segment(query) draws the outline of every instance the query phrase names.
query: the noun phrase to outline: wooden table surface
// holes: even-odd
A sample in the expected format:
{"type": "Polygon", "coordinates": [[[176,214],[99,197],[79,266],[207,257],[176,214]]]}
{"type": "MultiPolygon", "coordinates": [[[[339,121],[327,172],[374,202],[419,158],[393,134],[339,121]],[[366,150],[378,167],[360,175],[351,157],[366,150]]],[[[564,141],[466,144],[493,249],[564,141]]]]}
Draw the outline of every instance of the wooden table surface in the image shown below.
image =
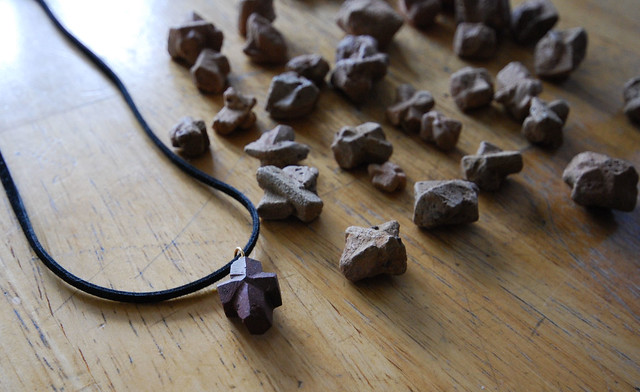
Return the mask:
{"type": "MultiPolygon", "coordinates": [[[[390,47],[390,71],[364,104],[355,107],[327,86],[323,88],[316,110],[307,118],[290,122],[299,140],[313,148],[305,164],[319,168],[318,192],[325,205],[320,217],[307,225],[294,220],[262,222],[260,239],[252,256],[278,275],[284,304],[274,312],[274,327],[262,336],[251,336],[239,322],[226,318],[214,289],[162,304],[134,305],[98,300],[68,287],[45,268],[30,249],[5,196],[0,196],[2,241],[0,245],[0,391],[248,390],[575,391],[639,391],[640,381],[640,207],[629,213],[587,210],[573,203],[560,175],[572,156],[587,149],[626,159],[640,169],[640,129],[629,122],[622,110],[622,84],[640,72],[640,9],[636,0],[554,0],[560,14],[559,28],[585,26],[589,36],[588,57],[570,79],[560,84],[544,83],[543,99],[565,98],[572,104],[563,145],[555,151],[531,146],[520,134],[520,125],[507,117],[498,105],[468,114],[459,112],[448,93],[449,74],[468,64],[487,67],[493,76],[510,61],[518,60],[532,68],[532,49],[504,41],[493,61],[467,63],[451,51],[454,26],[451,16],[441,16],[436,27],[422,33],[405,24],[390,47]],[[469,225],[433,230],[421,230],[412,223],[414,181],[460,178],[459,158],[475,151],[481,139],[524,153],[524,168],[497,192],[479,194],[480,221],[469,225]],[[377,224],[398,219],[409,258],[406,274],[350,284],[337,269],[347,226],[377,224]],[[345,172],[338,167],[329,148],[335,131],[368,121],[379,122],[395,148],[391,160],[403,166],[410,182],[404,191],[389,195],[372,188],[364,169],[345,172]],[[464,122],[457,150],[446,154],[385,122],[384,110],[393,100],[396,85],[407,81],[434,94],[437,109],[464,122]]],[[[114,87],[56,32],[34,0],[0,0],[0,147],[17,182],[37,232],[49,252],[67,269],[97,284],[128,290],[163,289],[188,282],[221,267],[248,238],[251,219],[238,203],[191,180],[170,164],[145,137],[114,87]]],[[[167,31],[194,9],[225,32],[223,52],[231,60],[230,84],[257,97],[258,129],[222,137],[212,132],[212,152],[192,163],[245,192],[255,204],[263,196],[254,176],[259,162],[243,153],[242,147],[276,125],[264,109],[269,82],[283,68],[252,65],[241,51],[244,41],[236,31],[237,1],[169,0],[91,2],[57,0],[50,4],[66,25],[119,73],[157,134],[168,143],[168,130],[184,114],[203,118],[209,123],[222,104],[222,97],[201,95],[191,82],[187,69],[171,61],[166,49],[167,31]]],[[[334,24],[339,0],[277,0],[275,25],[286,36],[291,56],[316,51],[334,63],[334,49],[344,33],[334,24]]]]}

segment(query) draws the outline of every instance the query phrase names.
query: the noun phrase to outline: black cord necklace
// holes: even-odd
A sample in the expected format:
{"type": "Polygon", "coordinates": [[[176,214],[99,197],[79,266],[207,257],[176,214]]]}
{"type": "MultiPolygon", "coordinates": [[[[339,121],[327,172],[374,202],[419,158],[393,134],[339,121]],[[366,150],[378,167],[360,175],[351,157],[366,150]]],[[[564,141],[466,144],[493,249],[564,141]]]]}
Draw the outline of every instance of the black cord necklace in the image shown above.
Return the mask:
{"type": "MultiPolygon", "coordinates": [[[[77,276],[68,271],[52,258],[43,247],[34,231],[30,220],[17,187],[12,178],[4,158],[0,150],[0,178],[15,214],[30,245],[36,254],[53,273],[72,286],[86,293],[109,300],[134,303],[144,303],[164,301],[189,294],[206,287],[218,281],[228,274],[232,263],[241,256],[237,255],[223,267],[212,273],[195,281],[173,288],[159,291],[141,292],[122,291],[96,285],[77,276]]],[[[255,207],[245,195],[233,187],[201,171],[188,163],[174,153],[154,134],[138,109],[127,89],[113,70],[63,26],[52,12],[44,0],[36,0],[42,7],[49,18],[61,33],[89,58],[116,87],[120,92],[142,128],[147,135],[169,160],[187,174],[201,182],[226,194],[236,200],[246,208],[252,217],[252,232],[248,242],[243,249],[244,255],[249,255],[255,246],[259,235],[259,218],[255,207]]]]}

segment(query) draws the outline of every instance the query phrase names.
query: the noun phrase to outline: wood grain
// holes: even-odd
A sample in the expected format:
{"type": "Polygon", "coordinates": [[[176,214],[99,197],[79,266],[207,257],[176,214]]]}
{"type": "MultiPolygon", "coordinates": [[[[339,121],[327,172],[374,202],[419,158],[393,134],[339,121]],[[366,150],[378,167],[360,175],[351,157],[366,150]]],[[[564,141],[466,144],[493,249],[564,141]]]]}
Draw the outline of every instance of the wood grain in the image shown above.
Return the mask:
{"type": "MultiPolygon", "coordinates": [[[[264,336],[250,336],[237,321],[226,319],[214,290],[170,302],[145,306],[103,302],[71,289],[46,270],[28,246],[5,196],[1,197],[0,285],[4,300],[0,301],[0,390],[67,391],[182,390],[305,390],[632,391],[640,388],[640,209],[627,213],[587,210],[574,204],[560,174],[573,155],[588,149],[627,159],[640,169],[640,131],[623,116],[621,90],[624,82],[640,71],[640,9],[635,1],[554,0],[560,14],[559,29],[584,25],[590,37],[587,58],[570,79],[560,84],[544,83],[543,99],[566,98],[572,106],[562,147],[551,151],[530,146],[498,106],[462,115],[448,94],[448,75],[467,64],[486,66],[493,75],[512,59],[532,67],[532,49],[503,41],[495,60],[469,64],[452,54],[453,20],[444,14],[434,28],[422,33],[404,25],[389,49],[392,66],[366,103],[356,107],[325,85],[315,111],[308,118],[291,122],[299,140],[313,147],[306,164],[320,168],[318,191],[326,206],[320,218],[308,224],[293,221],[263,222],[255,257],[279,277],[284,305],[275,311],[275,326],[264,336]],[[481,139],[524,152],[524,171],[511,177],[499,192],[480,194],[480,220],[472,225],[426,231],[411,223],[414,181],[460,177],[459,158],[475,151],[481,139]],[[376,224],[397,218],[409,257],[407,274],[351,284],[337,269],[346,226],[376,224]],[[339,170],[329,148],[336,130],[367,121],[380,121],[395,150],[391,160],[403,166],[410,183],[405,191],[385,195],[370,185],[365,170],[339,170]],[[437,109],[465,124],[456,151],[446,154],[386,123],[383,110],[392,102],[396,85],[406,82],[434,93],[437,109]]],[[[35,1],[0,0],[0,146],[23,196],[38,235],[51,254],[69,270],[96,283],[127,290],[163,289],[193,280],[223,265],[248,238],[251,223],[245,211],[233,201],[187,178],[158,153],[142,133],[114,87],[54,30],[35,1]]],[[[269,82],[283,68],[255,66],[242,53],[243,40],[236,32],[236,2],[193,0],[178,2],[157,0],[96,2],[50,1],[65,24],[117,71],[162,141],[168,142],[168,130],[184,114],[211,120],[222,104],[221,96],[204,96],[192,84],[186,69],[171,61],[166,50],[167,30],[194,9],[225,32],[224,52],[232,64],[231,85],[258,97],[258,129],[225,137],[212,135],[212,153],[192,163],[245,192],[256,203],[263,195],[254,178],[258,162],[243,153],[243,146],[277,124],[263,111],[269,82]]],[[[333,62],[333,50],[343,34],[334,22],[339,0],[278,0],[276,26],[286,36],[291,56],[315,51],[333,62]]]]}

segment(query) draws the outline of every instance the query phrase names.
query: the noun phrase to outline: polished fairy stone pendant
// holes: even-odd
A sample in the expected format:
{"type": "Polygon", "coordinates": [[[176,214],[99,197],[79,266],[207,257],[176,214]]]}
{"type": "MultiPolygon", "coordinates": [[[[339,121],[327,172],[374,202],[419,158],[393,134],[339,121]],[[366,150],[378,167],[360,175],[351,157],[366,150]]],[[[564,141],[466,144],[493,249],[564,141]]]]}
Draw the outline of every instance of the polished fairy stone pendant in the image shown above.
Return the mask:
{"type": "Polygon", "coordinates": [[[240,318],[251,334],[264,334],[272,325],[273,315],[273,309],[282,305],[280,290],[276,274],[262,271],[262,266],[260,262],[243,255],[232,264],[230,274],[231,279],[217,286],[218,291],[226,316],[240,318]]]}

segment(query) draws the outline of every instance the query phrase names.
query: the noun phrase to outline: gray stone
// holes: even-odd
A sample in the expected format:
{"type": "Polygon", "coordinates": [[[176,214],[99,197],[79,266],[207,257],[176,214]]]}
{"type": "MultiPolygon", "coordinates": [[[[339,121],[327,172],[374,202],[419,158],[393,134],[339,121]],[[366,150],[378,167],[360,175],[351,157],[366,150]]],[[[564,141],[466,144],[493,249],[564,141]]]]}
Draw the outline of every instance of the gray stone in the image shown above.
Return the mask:
{"type": "Polygon", "coordinates": [[[568,106],[565,101],[554,101],[552,107],[536,97],[531,100],[529,112],[529,116],[525,119],[522,128],[522,133],[525,138],[532,143],[553,148],[556,148],[562,144],[563,138],[562,130],[564,125],[563,115],[565,120],[568,113],[568,106]]]}
{"type": "Polygon", "coordinates": [[[254,62],[261,64],[283,64],[287,62],[287,48],[285,40],[281,33],[274,27],[268,19],[256,13],[252,13],[247,20],[247,41],[242,51],[254,62]]]}
{"type": "Polygon", "coordinates": [[[378,123],[368,122],[355,127],[343,127],[335,136],[331,147],[335,158],[340,167],[344,169],[351,169],[363,164],[374,163],[382,163],[388,160],[393,151],[392,145],[386,140],[384,132],[378,123]]]}
{"type": "Polygon", "coordinates": [[[637,199],[638,174],[633,166],[629,162],[619,159],[612,158],[604,154],[592,152],[582,152],[574,157],[563,172],[563,179],[568,185],[572,186],[571,197],[576,203],[585,206],[591,206],[609,208],[624,211],[634,211],[637,199]]]}
{"type": "Polygon", "coordinates": [[[416,182],[414,186],[415,198],[413,221],[417,226],[427,228],[433,228],[445,225],[454,225],[475,222],[479,219],[478,207],[477,186],[471,182],[460,180],[447,180],[445,181],[426,181],[416,182]]]}
{"type": "Polygon", "coordinates": [[[450,82],[450,92],[455,102],[461,110],[465,111],[490,105],[493,98],[493,83],[488,71],[484,68],[465,67],[451,75],[450,82]]]}
{"type": "Polygon", "coordinates": [[[319,90],[313,82],[306,78],[300,76],[296,73],[290,71],[274,76],[269,87],[266,108],[272,118],[277,119],[289,119],[302,117],[308,115],[314,108],[319,96],[319,90]]]}
{"type": "Polygon", "coordinates": [[[419,132],[421,125],[421,119],[424,113],[428,112],[435,104],[433,97],[429,91],[424,90],[416,91],[410,84],[400,84],[396,90],[396,100],[395,104],[387,108],[386,113],[387,118],[393,126],[399,127],[408,132],[419,132]]]}
{"type": "Polygon", "coordinates": [[[316,86],[323,86],[325,78],[330,69],[328,62],[319,54],[307,54],[295,57],[288,61],[285,67],[288,71],[296,72],[297,74],[310,80],[316,84],[316,86]]]}
{"type": "Polygon", "coordinates": [[[627,116],[633,121],[640,123],[640,76],[631,79],[626,83],[624,87],[623,94],[625,105],[624,110],[627,116]]]}
{"type": "Polygon", "coordinates": [[[276,17],[275,11],[273,5],[273,0],[240,0],[239,5],[239,10],[238,27],[240,35],[244,37],[247,35],[247,22],[251,14],[256,13],[262,16],[270,22],[274,21],[276,17]]]}
{"type": "Polygon", "coordinates": [[[523,44],[532,44],[536,42],[546,34],[557,22],[559,18],[557,11],[550,0],[528,0],[521,4],[513,10],[511,21],[511,27],[512,35],[516,42],[523,44]]]}
{"type": "Polygon", "coordinates": [[[181,25],[170,29],[168,41],[168,49],[169,53],[174,60],[184,63],[191,67],[194,64],[202,50],[207,48],[219,52],[223,42],[224,34],[213,25],[214,24],[205,21],[197,14],[194,12],[190,14],[188,21],[181,25]]]}
{"type": "Polygon", "coordinates": [[[224,135],[228,134],[238,129],[249,129],[256,123],[256,115],[252,110],[257,101],[254,97],[243,95],[235,91],[234,87],[229,87],[224,93],[224,106],[217,114],[214,118],[212,128],[218,133],[224,135]]]}
{"type": "Polygon", "coordinates": [[[259,139],[245,146],[244,151],[249,155],[260,160],[260,165],[263,166],[273,165],[281,168],[289,165],[293,165],[306,158],[310,150],[309,145],[298,143],[294,141],[294,131],[292,127],[285,125],[277,125],[274,129],[264,133],[259,139]]]}
{"type": "Polygon", "coordinates": [[[377,164],[373,163],[368,165],[368,171],[372,184],[378,189],[388,192],[392,192],[403,189],[406,185],[407,180],[406,175],[400,166],[394,163],[388,161],[383,164],[377,164]]]}
{"type": "Polygon", "coordinates": [[[491,58],[495,55],[497,48],[497,39],[495,30],[481,23],[459,23],[456,29],[453,46],[454,52],[460,57],[470,59],[477,59],[482,60],[491,58]]]}
{"type": "Polygon", "coordinates": [[[434,24],[436,16],[439,14],[442,8],[442,4],[441,0],[398,0],[400,11],[410,23],[410,24],[419,29],[424,29],[434,24]]]}
{"type": "Polygon", "coordinates": [[[403,24],[403,19],[389,4],[382,0],[345,0],[342,4],[338,12],[337,24],[341,28],[348,34],[355,35],[366,35],[374,37],[377,41],[381,48],[385,48],[391,41],[393,37],[403,24]]]}
{"type": "Polygon", "coordinates": [[[507,175],[520,172],[523,167],[523,160],[520,151],[504,151],[492,144],[485,141],[482,141],[478,150],[475,155],[467,155],[462,158],[461,163],[462,170],[466,179],[475,183],[481,190],[488,191],[495,191],[501,186],[507,175]]]}
{"type": "Polygon", "coordinates": [[[588,40],[586,31],[583,28],[579,27],[561,31],[551,30],[536,44],[534,55],[534,63],[535,71],[538,76],[543,78],[560,80],[566,78],[579,66],[586,56],[587,44],[588,40]]]}
{"type": "Polygon", "coordinates": [[[257,207],[259,216],[267,220],[281,220],[293,215],[305,223],[317,218],[323,209],[323,203],[316,193],[316,183],[319,172],[316,168],[303,166],[288,166],[283,169],[273,166],[263,166],[258,169],[257,174],[258,185],[266,192],[257,207]]]}
{"type": "Polygon", "coordinates": [[[353,282],[382,274],[397,275],[405,273],[407,268],[407,260],[406,249],[399,235],[399,223],[394,220],[378,226],[374,226],[370,228],[354,226],[348,227],[345,234],[346,238],[346,244],[339,263],[339,268],[346,278],[353,282]]]}
{"type": "Polygon", "coordinates": [[[420,134],[420,138],[428,142],[433,143],[440,149],[444,151],[452,150],[456,146],[462,128],[462,124],[460,121],[447,117],[438,111],[432,110],[422,116],[420,134]]]}
{"type": "Polygon", "coordinates": [[[181,119],[171,130],[169,136],[173,147],[178,148],[181,155],[191,158],[201,155],[207,151],[210,145],[210,141],[206,129],[204,121],[200,120],[195,120],[191,117],[187,116],[181,119]]]}
{"type": "Polygon", "coordinates": [[[224,91],[227,83],[227,76],[230,71],[230,66],[227,57],[216,51],[209,49],[203,49],[197,59],[194,65],[191,67],[190,72],[192,79],[197,88],[204,92],[218,94],[224,91]]]}

